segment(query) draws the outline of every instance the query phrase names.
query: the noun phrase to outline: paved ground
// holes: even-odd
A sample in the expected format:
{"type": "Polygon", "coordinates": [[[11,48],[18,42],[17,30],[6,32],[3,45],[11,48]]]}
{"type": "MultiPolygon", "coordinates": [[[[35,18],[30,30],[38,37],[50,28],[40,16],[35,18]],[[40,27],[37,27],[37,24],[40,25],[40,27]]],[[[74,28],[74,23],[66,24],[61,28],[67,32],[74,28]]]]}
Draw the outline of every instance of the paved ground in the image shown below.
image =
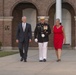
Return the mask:
{"type": "Polygon", "coordinates": [[[48,50],[48,57],[47,62],[43,63],[45,62],[40,63],[42,62],[39,62],[38,57],[38,50],[29,50],[28,57],[28,62],[27,63],[21,62],[20,63],[20,59],[19,54],[14,55],[0,58],[0,75],[76,75],[76,50],[63,50],[62,58],[62,62],[56,62],[56,58],[54,50],[48,50]]]}

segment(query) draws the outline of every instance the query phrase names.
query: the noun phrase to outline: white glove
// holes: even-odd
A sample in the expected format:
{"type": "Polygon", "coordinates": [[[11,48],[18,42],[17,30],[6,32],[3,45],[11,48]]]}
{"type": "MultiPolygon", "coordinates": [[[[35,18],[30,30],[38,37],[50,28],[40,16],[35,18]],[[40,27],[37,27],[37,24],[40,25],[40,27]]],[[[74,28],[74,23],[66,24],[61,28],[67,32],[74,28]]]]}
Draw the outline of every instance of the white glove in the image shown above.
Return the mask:
{"type": "Polygon", "coordinates": [[[43,37],[45,37],[45,35],[43,34],[40,35],[43,37]]]}
{"type": "Polygon", "coordinates": [[[35,42],[38,42],[38,39],[36,37],[35,42]]]}

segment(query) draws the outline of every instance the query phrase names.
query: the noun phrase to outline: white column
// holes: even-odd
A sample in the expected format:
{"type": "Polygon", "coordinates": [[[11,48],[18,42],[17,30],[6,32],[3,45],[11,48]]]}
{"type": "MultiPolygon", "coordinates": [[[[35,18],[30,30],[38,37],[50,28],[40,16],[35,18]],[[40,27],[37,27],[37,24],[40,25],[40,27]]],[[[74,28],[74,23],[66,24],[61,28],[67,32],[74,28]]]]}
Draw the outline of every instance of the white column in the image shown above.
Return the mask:
{"type": "Polygon", "coordinates": [[[59,18],[61,23],[62,21],[62,0],[56,0],[56,19],[59,18]]]}

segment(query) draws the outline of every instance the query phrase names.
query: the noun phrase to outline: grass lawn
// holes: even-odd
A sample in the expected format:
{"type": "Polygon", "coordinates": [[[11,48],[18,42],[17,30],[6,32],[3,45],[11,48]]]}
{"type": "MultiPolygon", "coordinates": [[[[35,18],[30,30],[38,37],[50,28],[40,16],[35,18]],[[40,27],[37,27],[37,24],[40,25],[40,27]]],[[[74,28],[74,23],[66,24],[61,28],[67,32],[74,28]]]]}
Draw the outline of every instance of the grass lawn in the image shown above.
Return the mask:
{"type": "Polygon", "coordinates": [[[3,57],[15,54],[19,53],[16,51],[17,52],[13,51],[0,51],[0,57],[3,57]]]}

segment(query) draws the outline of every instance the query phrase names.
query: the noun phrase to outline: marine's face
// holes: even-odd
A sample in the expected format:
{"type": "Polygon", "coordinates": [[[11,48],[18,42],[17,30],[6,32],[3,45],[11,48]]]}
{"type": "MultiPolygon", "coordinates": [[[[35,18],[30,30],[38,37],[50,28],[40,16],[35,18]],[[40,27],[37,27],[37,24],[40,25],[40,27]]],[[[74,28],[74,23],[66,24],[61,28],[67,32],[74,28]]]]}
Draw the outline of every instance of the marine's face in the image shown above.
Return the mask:
{"type": "Polygon", "coordinates": [[[45,20],[43,19],[40,20],[41,23],[45,23],[45,20]]]}

